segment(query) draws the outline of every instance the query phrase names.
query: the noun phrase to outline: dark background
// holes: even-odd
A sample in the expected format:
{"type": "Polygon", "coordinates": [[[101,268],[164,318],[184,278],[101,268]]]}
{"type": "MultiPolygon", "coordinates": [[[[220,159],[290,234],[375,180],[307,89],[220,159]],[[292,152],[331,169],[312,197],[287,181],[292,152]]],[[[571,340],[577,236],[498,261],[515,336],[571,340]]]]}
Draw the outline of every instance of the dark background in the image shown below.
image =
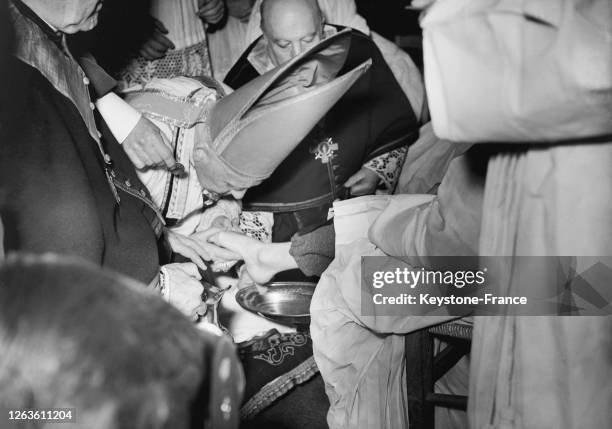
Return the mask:
{"type": "MultiPolygon", "coordinates": [[[[94,49],[94,53],[97,59],[106,69],[112,73],[124,66],[124,59],[129,57],[141,45],[152,30],[152,24],[150,20],[142,18],[142,10],[147,10],[148,0],[132,0],[128,2],[119,0],[106,0],[100,16],[100,25],[95,31],[95,38],[108,41],[104,44],[112,49],[94,49]],[[124,35],[124,31],[129,31],[129,38],[124,35]],[[139,39],[133,35],[140,35],[139,39]]],[[[422,69],[421,32],[418,20],[420,11],[409,8],[411,0],[355,0],[359,14],[366,19],[370,28],[390,40],[397,44],[408,52],[418,67],[422,69]]],[[[87,37],[84,33],[79,37],[87,37]]]]}
{"type": "Polygon", "coordinates": [[[420,35],[421,33],[418,21],[419,11],[408,9],[412,0],[356,0],[356,2],[359,14],[366,18],[371,29],[393,41],[396,35],[420,35]]]}
{"type": "Polygon", "coordinates": [[[358,13],[366,19],[371,30],[376,32],[397,44],[409,53],[416,64],[422,71],[422,54],[421,31],[418,20],[420,11],[410,8],[411,0],[355,0],[357,5],[358,13]]]}

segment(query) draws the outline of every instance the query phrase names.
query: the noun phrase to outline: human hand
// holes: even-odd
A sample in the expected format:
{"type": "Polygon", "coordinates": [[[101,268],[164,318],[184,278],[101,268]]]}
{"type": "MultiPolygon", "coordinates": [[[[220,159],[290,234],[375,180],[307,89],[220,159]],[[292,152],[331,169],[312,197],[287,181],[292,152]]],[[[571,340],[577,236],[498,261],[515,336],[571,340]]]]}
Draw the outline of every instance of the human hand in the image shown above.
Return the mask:
{"type": "Polygon", "coordinates": [[[167,139],[155,125],[149,120],[143,116],[123,142],[122,147],[136,168],[139,169],[162,167],[168,169],[172,169],[176,168],[177,164],[172,152],[170,144],[167,139]]]}
{"type": "Polygon", "coordinates": [[[204,22],[211,24],[216,24],[221,21],[224,16],[225,9],[225,5],[224,0],[198,0],[198,9],[196,13],[204,22]]]}
{"type": "Polygon", "coordinates": [[[168,230],[165,231],[167,241],[173,252],[181,255],[189,259],[201,269],[206,270],[205,260],[211,260],[211,257],[207,249],[196,240],[190,237],[168,230]]]}
{"type": "Polygon", "coordinates": [[[203,247],[204,245],[210,255],[211,259],[215,264],[213,264],[213,270],[216,270],[219,266],[226,267],[223,271],[225,271],[235,264],[241,257],[239,253],[220,246],[210,240],[210,237],[221,230],[217,228],[210,228],[209,230],[199,231],[190,236],[197,240],[203,247]]]}
{"type": "Polygon", "coordinates": [[[210,241],[239,255],[244,262],[248,274],[253,281],[259,284],[267,283],[278,272],[290,269],[297,268],[297,264],[289,252],[291,242],[281,243],[264,243],[259,241],[244,234],[228,231],[221,231],[209,238],[210,241]]]}
{"type": "Polygon", "coordinates": [[[152,18],[154,26],[154,31],[150,38],[143,44],[139,50],[139,55],[149,61],[161,58],[164,56],[169,49],[175,49],[173,42],[164,34],[168,34],[168,31],[162,22],[154,18],[152,18]]]}
{"type": "Polygon", "coordinates": [[[204,261],[214,261],[218,262],[237,261],[240,256],[228,250],[211,243],[207,242],[205,232],[195,233],[190,236],[186,236],[166,229],[166,237],[173,252],[180,254],[189,259],[201,269],[206,271],[207,267],[204,261]]]}
{"type": "Polygon", "coordinates": [[[200,282],[201,278],[196,265],[192,263],[176,263],[164,265],[161,269],[161,273],[163,277],[163,283],[162,285],[164,298],[183,313],[190,319],[195,321],[200,316],[206,314],[206,306],[202,300],[202,296],[204,289],[200,282]]]}
{"type": "Polygon", "coordinates": [[[238,19],[243,22],[247,22],[249,20],[250,16],[255,0],[226,0],[226,6],[228,11],[228,15],[238,19]]]}
{"type": "Polygon", "coordinates": [[[374,193],[381,178],[375,172],[363,166],[358,172],[353,175],[344,183],[344,187],[349,189],[352,196],[356,196],[369,195],[374,193]]]}
{"type": "MultiPolygon", "coordinates": [[[[210,267],[213,272],[226,272],[236,264],[241,258],[241,256],[227,249],[221,247],[208,241],[209,237],[219,232],[228,230],[225,226],[220,227],[214,225],[204,229],[198,230],[191,236],[197,239],[201,246],[205,247],[210,255],[210,260],[214,261],[210,267]]],[[[229,220],[222,215],[219,219],[224,219],[229,220]]]]}

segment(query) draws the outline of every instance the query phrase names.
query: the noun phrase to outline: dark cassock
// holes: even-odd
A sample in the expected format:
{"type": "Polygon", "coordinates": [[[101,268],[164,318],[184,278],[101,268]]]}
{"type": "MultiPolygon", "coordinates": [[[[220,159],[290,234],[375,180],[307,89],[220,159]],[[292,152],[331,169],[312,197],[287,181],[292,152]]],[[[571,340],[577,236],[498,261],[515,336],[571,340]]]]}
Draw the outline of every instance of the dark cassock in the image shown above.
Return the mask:
{"type": "MultiPolygon", "coordinates": [[[[248,190],[243,200],[244,211],[273,213],[272,241],[280,242],[289,240],[296,232],[309,230],[326,222],[331,215],[330,210],[334,200],[348,198],[344,183],[363,166],[371,167],[385,181],[389,163],[402,164],[403,156],[395,153],[414,142],[418,135],[419,124],[409,102],[377,48],[370,38],[358,31],[352,30],[346,59],[340,74],[371,58],[372,64],[368,72],[349,90],[267,180],[258,186],[248,190]]],[[[241,86],[274,67],[268,53],[266,39],[262,35],[243,54],[227,75],[225,83],[234,89],[241,86]]],[[[325,25],[325,38],[340,31],[345,27],[325,25]]]]}
{"type": "Polygon", "coordinates": [[[67,47],[64,35],[55,31],[20,1],[14,1],[9,6],[15,34],[14,58],[11,65],[14,79],[6,84],[15,96],[2,109],[2,140],[0,148],[0,213],[5,229],[5,251],[50,252],[81,257],[149,284],[155,280],[159,271],[160,257],[158,245],[163,223],[145,188],[137,177],[132,164],[96,110],[91,99],[112,88],[102,69],[96,69],[95,63],[85,60],[87,76],[67,47]]]}

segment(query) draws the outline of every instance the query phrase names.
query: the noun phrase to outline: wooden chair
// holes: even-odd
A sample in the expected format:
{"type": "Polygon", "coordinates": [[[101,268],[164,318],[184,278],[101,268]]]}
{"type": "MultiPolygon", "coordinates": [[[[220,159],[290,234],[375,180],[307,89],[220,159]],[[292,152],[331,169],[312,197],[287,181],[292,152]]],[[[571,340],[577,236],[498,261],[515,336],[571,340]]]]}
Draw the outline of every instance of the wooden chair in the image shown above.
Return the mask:
{"type": "Polygon", "coordinates": [[[406,372],[410,429],[433,429],[435,425],[434,410],[436,406],[461,410],[467,410],[467,396],[434,393],[434,383],[450,370],[463,356],[469,354],[471,346],[472,326],[468,324],[459,322],[450,322],[428,328],[406,335],[405,341],[406,359],[406,372]],[[446,342],[448,346],[440,352],[434,356],[434,341],[436,337],[446,342]]]}

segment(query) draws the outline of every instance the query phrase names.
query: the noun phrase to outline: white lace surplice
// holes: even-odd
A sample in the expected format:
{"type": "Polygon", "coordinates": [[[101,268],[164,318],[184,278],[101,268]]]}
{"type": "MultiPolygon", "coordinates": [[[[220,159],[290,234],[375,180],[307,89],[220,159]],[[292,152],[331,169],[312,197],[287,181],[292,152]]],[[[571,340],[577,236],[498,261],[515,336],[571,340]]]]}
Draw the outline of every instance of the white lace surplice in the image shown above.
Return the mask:
{"type": "Polygon", "coordinates": [[[175,49],[168,51],[164,57],[155,60],[149,61],[141,57],[134,58],[124,69],[120,74],[118,86],[119,90],[123,91],[146,84],[154,78],[169,78],[181,76],[212,76],[207,39],[204,23],[196,14],[196,0],[152,0],[150,12],[152,16],[162,22],[168,30],[166,36],[175,44],[175,49]]]}

